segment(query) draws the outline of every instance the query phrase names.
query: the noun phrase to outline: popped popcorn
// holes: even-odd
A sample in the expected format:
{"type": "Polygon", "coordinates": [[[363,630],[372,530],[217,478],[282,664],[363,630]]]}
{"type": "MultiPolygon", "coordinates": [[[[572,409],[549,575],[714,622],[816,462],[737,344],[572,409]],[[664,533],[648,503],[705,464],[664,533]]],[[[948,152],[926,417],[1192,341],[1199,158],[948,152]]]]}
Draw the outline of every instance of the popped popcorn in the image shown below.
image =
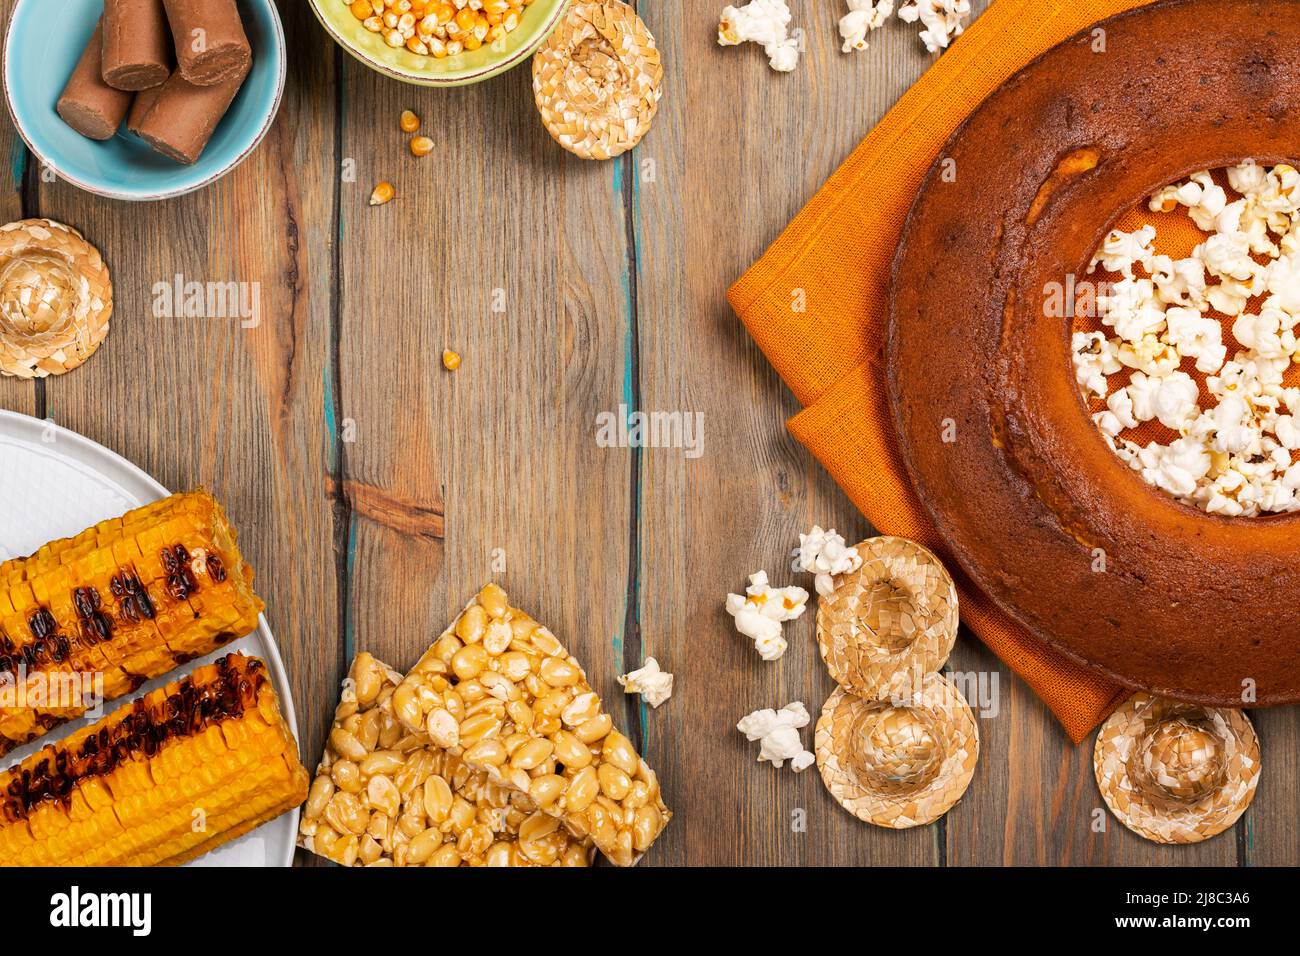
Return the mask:
{"type": "Polygon", "coordinates": [[[796,572],[807,572],[815,574],[815,589],[819,595],[826,596],[834,591],[834,576],[858,570],[862,565],[862,559],[856,548],[848,547],[844,538],[833,529],[826,531],[815,524],[809,534],[799,534],[800,545],[792,551],[792,570],[796,572]]]}
{"type": "Polygon", "coordinates": [[[1107,391],[1106,376],[1119,371],[1121,367],[1116,347],[1101,333],[1075,332],[1072,338],[1072,344],[1076,381],[1088,391],[1104,397],[1107,391]]]}
{"type": "Polygon", "coordinates": [[[1226,360],[1226,348],[1222,342],[1222,325],[1218,320],[1203,316],[1199,310],[1182,307],[1170,307],[1165,311],[1166,332],[1165,341],[1174,346],[1180,355],[1195,358],[1198,371],[1209,374],[1218,372],[1226,360]]]}
{"type": "Polygon", "coordinates": [[[839,20],[838,27],[839,33],[843,41],[842,51],[847,53],[853,50],[865,50],[868,45],[866,39],[867,34],[880,27],[893,12],[894,0],[848,0],[848,12],[839,20]]]}
{"type": "Polygon", "coordinates": [[[1192,201],[1184,203],[1188,206],[1188,214],[1202,231],[1212,231],[1217,218],[1227,206],[1227,199],[1225,191],[1213,181],[1208,172],[1200,172],[1192,175],[1189,182],[1180,193],[1178,201],[1183,202],[1186,197],[1192,201]]]}
{"type": "Polygon", "coordinates": [[[1147,225],[1131,233],[1126,233],[1120,230],[1113,230],[1109,233],[1088,267],[1088,272],[1092,273],[1100,263],[1108,272],[1119,272],[1128,280],[1134,280],[1133,265],[1138,262],[1150,270],[1155,253],[1150,245],[1156,236],[1155,226],[1147,225]]]}
{"type": "Polygon", "coordinates": [[[815,762],[815,754],[804,748],[798,731],[810,723],[811,717],[802,702],[792,702],[778,711],[769,708],[756,711],[741,719],[736,727],[750,741],[761,740],[758,761],[769,761],[780,769],[786,760],[790,760],[792,770],[799,773],[815,762]]]}
{"type": "Polygon", "coordinates": [[[970,0],[905,0],[898,12],[898,17],[905,22],[914,23],[919,19],[925,28],[919,35],[929,52],[935,53],[947,47],[953,38],[961,34],[964,28],[963,20],[971,13],[970,0]]]}
{"type": "Polygon", "coordinates": [[[1120,338],[1132,342],[1140,341],[1143,336],[1160,332],[1165,326],[1164,308],[1156,297],[1154,283],[1150,278],[1137,279],[1125,278],[1111,285],[1109,289],[1097,297],[1098,306],[1101,311],[1103,323],[1113,327],[1120,338]]]}
{"type": "Polygon", "coordinates": [[[1247,162],[1225,169],[1227,190],[1206,170],[1156,191],[1148,200],[1150,210],[1170,214],[1181,208],[1207,236],[1186,259],[1156,253],[1156,227],[1110,231],[1090,261],[1088,272],[1101,269],[1118,277],[1097,298],[1101,323],[1114,332],[1075,332],[1070,343],[1076,380],[1086,401],[1094,401],[1091,418],[1115,454],[1151,484],[1210,513],[1234,516],[1300,510],[1300,388],[1285,385],[1286,373],[1300,358],[1300,171],[1285,163],[1269,167],[1247,162]],[[1154,420],[1176,434],[1173,439],[1138,444],[1126,433],[1154,420]],[[1132,370],[1123,388],[1110,379],[1125,366],[1132,370]],[[1193,366],[1205,376],[1203,389],[1188,373],[1193,366]]]}
{"type": "Polygon", "coordinates": [[[734,617],[737,631],[754,640],[755,646],[764,661],[778,660],[789,646],[783,636],[781,623],[799,618],[803,613],[810,594],[801,587],[771,588],[765,571],[760,570],[751,575],[745,595],[731,594],[727,596],[726,611],[734,617]]]}
{"type": "Polygon", "coordinates": [[[1205,268],[1202,262],[1193,258],[1174,260],[1165,254],[1151,257],[1149,267],[1157,298],[1163,303],[1204,309],[1207,305],[1205,268]]]}
{"type": "Polygon", "coordinates": [[[674,674],[663,671],[654,657],[647,657],[643,667],[618,678],[620,684],[628,694],[640,694],[643,700],[653,708],[657,708],[672,696],[674,681],[674,674]]]}
{"type": "Polygon", "coordinates": [[[753,0],[741,7],[727,6],[722,10],[718,31],[718,44],[725,46],[738,45],[745,42],[756,42],[763,46],[772,69],[781,72],[792,72],[797,64],[799,53],[798,39],[789,35],[789,26],[792,16],[784,0],[753,0]]]}

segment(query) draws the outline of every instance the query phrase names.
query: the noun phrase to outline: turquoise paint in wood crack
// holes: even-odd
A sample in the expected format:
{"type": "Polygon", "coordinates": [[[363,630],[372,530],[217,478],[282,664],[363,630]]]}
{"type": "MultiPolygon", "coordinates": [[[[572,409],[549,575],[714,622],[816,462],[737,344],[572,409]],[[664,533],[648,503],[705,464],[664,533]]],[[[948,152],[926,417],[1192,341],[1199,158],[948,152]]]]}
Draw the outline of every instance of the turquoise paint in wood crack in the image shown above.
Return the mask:
{"type": "Polygon", "coordinates": [[[340,440],[334,398],[333,369],[327,364],[323,372],[323,397],[325,424],[327,434],[326,438],[329,450],[330,469],[332,473],[338,473],[340,461],[340,440]]]}
{"type": "Polygon", "coordinates": [[[16,138],[11,145],[11,154],[10,158],[13,187],[17,190],[22,188],[27,168],[29,153],[21,139],[16,138]]]}

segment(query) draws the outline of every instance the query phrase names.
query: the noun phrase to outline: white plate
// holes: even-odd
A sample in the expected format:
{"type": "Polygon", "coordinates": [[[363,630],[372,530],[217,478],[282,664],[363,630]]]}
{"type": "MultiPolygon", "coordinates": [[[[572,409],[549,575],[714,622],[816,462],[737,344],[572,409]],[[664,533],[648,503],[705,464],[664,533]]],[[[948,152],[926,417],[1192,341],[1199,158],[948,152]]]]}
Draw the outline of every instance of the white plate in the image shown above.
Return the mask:
{"type": "MultiPolygon", "coordinates": [[[[29,555],[47,542],[77,534],[92,525],[166,496],[167,490],[131,463],[88,439],[53,424],[0,409],[0,560],[29,555]]],[[[191,863],[197,866],[288,866],[292,864],[299,812],[296,808],[191,863]]],[[[134,696],[140,696],[230,652],[242,651],[265,660],[285,717],[297,740],[296,718],[285,670],[272,633],[263,615],[256,632],[143,685],[134,696]]],[[[61,738],[91,721],[85,717],[56,728],[53,732],[0,758],[0,772],[43,746],[61,738]]],[[[121,705],[105,705],[106,714],[121,705]]]]}

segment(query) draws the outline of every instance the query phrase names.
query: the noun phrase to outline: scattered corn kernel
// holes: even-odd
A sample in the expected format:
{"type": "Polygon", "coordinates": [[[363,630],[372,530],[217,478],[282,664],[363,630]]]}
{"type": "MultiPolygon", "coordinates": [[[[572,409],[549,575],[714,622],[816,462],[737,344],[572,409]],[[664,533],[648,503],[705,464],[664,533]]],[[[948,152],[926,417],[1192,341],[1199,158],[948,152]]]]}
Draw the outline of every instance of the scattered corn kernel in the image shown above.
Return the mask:
{"type": "MultiPolygon", "coordinates": [[[[404,48],[416,55],[442,58],[477,49],[485,43],[495,42],[517,27],[524,11],[534,0],[341,0],[369,32],[380,34],[387,45],[393,48],[404,48]]],[[[403,130],[414,132],[418,126],[403,130]]]]}
{"type": "Polygon", "coordinates": [[[420,118],[417,114],[410,110],[404,110],[400,116],[400,127],[403,132],[409,133],[413,133],[417,131],[421,124],[420,118]]]}
{"type": "Polygon", "coordinates": [[[417,136],[412,139],[410,143],[410,150],[413,155],[417,157],[423,157],[428,155],[432,150],[434,146],[434,142],[430,137],[424,136],[417,136]]]}
{"type": "Polygon", "coordinates": [[[450,371],[454,371],[460,367],[461,363],[461,356],[453,350],[444,350],[442,357],[442,361],[445,368],[450,371]]]}
{"type": "Polygon", "coordinates": [[[374,189],[370,198],[370,206],[382,205],[391,201],[395,196],[395,189],[391,183],[385,181],[379,183],[374,189]]]}

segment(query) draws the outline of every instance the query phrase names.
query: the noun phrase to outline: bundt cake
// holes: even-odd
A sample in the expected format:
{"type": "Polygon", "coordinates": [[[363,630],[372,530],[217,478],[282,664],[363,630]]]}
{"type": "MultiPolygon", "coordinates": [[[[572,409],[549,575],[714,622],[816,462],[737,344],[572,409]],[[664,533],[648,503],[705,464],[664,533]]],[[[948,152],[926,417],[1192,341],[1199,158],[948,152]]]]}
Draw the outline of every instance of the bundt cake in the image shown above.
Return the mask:
{"type": "Polygon", "coordinates": [[[1234,706],[1300,702],[1300,513],[1247,517],[1208,512],[1155,486],[1117,455],[1096,424],[1077,383],[1071,354],[1072,318],[1049,306],[1052,291],[1086,277],[1093,256],[1123,214],[1167,186],[1197,173],[1253,161],[1267,167],[1300,161],[1300,21],[1294,0],[1165,0],[1101,22],[1036,59],[986,100],[945,145],[911,210],[894,266],[886,362],[902,456],[922,500],[961,567],[1004,609],[1042,639],[1129,686],[1197,703],[1234,706]]]}

